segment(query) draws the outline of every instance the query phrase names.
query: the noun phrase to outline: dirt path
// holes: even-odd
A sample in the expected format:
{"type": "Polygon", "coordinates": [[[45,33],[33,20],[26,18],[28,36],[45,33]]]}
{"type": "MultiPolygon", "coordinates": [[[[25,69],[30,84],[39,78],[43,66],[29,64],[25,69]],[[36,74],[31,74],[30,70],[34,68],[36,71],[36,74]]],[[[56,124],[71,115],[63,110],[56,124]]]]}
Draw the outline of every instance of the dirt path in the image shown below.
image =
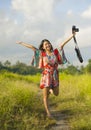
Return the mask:
{"type": "Polygon", "coordinates": [[[49,129],[52,130],[71,130],[71,129],[68,123],[67,119],[69,118],[67,114],[65,112],[55,111],[53,109],[52,113],[54,114],[52,114],[54,118],[55,118],[57,122],[56,121],[56,125],[53,126],[49,129]]]}
{"type": "MultiPolygon", "coordinates": [[[[56,124],[47,129],[48,130],[71,130],[71,129],[67,120],[70,116],[68,113],[71,112],[69,110],[63,111],[59,110],[61,111],[56,111],[54,107],[54,105],[51,107],[53,107],[51,111],[51,113],[56,121],[56,124]]],[[[39,93],[41,96],[40,92],[39,90],[39,93]]]]}

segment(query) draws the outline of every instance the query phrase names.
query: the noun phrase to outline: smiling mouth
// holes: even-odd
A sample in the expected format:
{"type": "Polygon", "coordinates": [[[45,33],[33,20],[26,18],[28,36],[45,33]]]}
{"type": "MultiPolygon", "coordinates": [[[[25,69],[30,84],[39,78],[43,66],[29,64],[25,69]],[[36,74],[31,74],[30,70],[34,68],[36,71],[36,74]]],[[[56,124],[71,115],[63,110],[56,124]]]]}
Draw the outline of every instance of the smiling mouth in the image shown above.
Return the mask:
{"type": "Polygon", "coordinates": [[[48,48],[50,48],[50,46],[45,47],[48,48]]]}
{"type": "Polygon", "coordinates": [[[46,49],[50,49],[50,47],[46,47],[46,49]]]}

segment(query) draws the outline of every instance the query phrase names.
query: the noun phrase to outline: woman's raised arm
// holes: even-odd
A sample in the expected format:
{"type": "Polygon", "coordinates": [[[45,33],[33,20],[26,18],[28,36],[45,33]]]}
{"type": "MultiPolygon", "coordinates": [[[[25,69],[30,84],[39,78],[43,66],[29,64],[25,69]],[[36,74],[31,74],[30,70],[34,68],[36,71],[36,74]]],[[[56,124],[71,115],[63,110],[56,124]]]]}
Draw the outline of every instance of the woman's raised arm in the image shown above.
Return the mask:
{"type": "Polygon", "coordinates": [[[76,33],[74,32],[67,40],[60,44],[62,45],[60,46],[61,48],[61,50],[64,46],[66,44],[74,37],[76,33]]]}
{"type": "Polygon", "coordinates": [[[20,44],[33,50],[34,52],[37,48],[32,45],[21,41],[18,41],[15,43],[20,44]]]}

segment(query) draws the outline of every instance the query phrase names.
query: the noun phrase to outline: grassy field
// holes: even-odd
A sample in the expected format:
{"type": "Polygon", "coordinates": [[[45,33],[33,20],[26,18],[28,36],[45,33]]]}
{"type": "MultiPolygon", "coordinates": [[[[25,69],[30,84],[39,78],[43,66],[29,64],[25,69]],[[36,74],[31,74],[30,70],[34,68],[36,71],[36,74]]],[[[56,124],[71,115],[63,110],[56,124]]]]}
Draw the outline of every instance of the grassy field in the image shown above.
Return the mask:
{"type": "MultiPolygon", "coordinates": [[[[42,99],[42,90],[40,90],[39,85],[40,78],[40,74],[39,74],[32,76],[23,76],[11,73],[4,72],[6,73],[0,73],[0,130],[41,130],[39,129],[46,130],[50,130],[51,126],[52,126],[56,124],[56,120],[55,119],[51,120],[47,118],[46,119],[45,111],[42,99]]],[[[62,74],[60,74],[60,93],[58,97],[56,97],[52,95],[51,94],[49,99],[50,103],[50,107],[51,109],[55,109],[55,112],[62,113],[64,113],[68,118],[66,119],[69,124],[71,128],[71,130],[91,130],[91,80],[91,75],[85,74],[87,75],[79,75],[74,76],[62,74]]]]}

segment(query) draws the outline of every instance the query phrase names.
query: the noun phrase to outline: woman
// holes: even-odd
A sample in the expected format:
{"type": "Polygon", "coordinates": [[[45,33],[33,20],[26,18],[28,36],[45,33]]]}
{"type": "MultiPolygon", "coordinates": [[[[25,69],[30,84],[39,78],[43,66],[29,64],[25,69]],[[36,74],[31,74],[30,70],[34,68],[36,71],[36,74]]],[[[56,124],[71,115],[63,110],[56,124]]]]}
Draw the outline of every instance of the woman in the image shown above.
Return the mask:
{"type": "Polygon", "coordinates": [[[48,117],[52,117],[52,116],[49,109],[48,100],[49,94],[52,93],[56,96],[58,96],[59,92],[59,79],[58,68],[58,64],[62,64],[62,59],[60,57],[60,51],[58,50],[62,50],[63,50],[64,45],[67,43],[74,37],[75,33],[73,33],[67,40],[60,45],[60,49],[54,49],[54,51],[52,45],[49,40],[46,39],[42,40],[41,44],[40,45],[38,50],[36,47],[35,47],[29,44],[22,42],[17,42],[17,43],[32,49],[35,53],[34,59],[36,63],[36,58],[38,62],[39,61],[39,68],[43,68],[43,70],[40,83],[40,88],[43,89],[43,99],[46,112],[48,117]],[[39,60],[38,59],[39,57],[39,60]]]}

